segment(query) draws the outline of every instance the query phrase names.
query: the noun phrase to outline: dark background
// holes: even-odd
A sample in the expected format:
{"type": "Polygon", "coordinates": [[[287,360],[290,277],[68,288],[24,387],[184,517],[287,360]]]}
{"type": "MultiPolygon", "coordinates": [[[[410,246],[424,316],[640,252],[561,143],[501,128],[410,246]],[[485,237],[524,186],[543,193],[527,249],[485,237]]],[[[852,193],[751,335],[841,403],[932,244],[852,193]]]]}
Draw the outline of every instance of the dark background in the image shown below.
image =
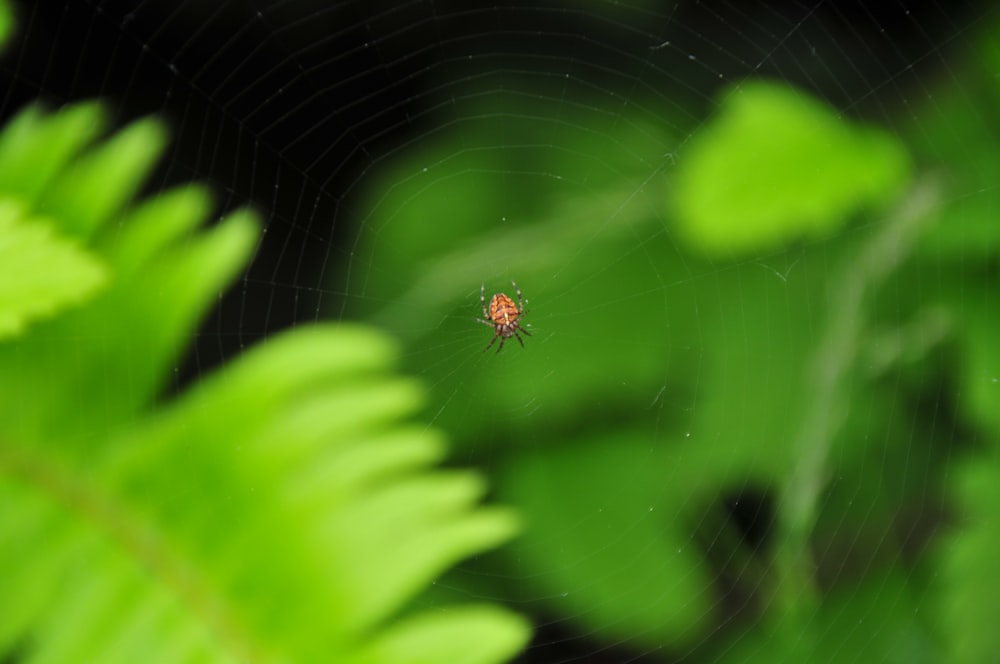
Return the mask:
{"type": "Polygon", "coordinates": [[[369,170],[396,147],[436,126],[453,95],[467,94],[473,72],[493,72],[485,86],[509,84],[505,72],[536,74],[527,85],[549,86],[548,74],[571,70],[574,79],[627,96],[639,86],[687,91],[689,97],[677,101],[695,117],[706,112],[717,87],[751,76],[773,76],[818,92],[839,108],[885,121],[901,100],[920,93],[921,81],[939,71],[949,49],[959,46],[965,23],[983,12],[973,3],[880,3],[535,3],[477,4],[464,2],[144,2],[43,1],[18,4],[20,28],[0,67],[5,93],[0,111],[5,118],[37,98],[52,106],[100,96],[109,103],[115,126],[151,113],[166,117],[174,134],[168,155],[149,187],[154,190],[194,179],[207,180],[219,197],[220,213],[250,203],[267,217],[267,234],[241,287],[233,290],[205,326],[212,333],[199,339],[185,375],[197,374],[249,343],[292,324],[350,310],[349,294],[328,276],[353,242],[359,210],[354,196],[369,170]]]}

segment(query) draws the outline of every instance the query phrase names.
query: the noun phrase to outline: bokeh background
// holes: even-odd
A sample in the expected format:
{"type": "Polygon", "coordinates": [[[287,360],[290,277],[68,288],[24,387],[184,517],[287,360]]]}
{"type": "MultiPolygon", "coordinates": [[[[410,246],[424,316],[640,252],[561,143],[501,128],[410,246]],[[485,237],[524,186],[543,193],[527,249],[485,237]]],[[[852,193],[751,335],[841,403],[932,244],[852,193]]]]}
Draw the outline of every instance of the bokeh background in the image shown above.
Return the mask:
{"type": "Polygon", "coordinates": [[[477,467],[489,477],[492,500],[516,507],[527,525],[518,540],[455,569],[418,601],[424,607],[459,598],[503,602],[534,621],[535,638],[519,662],[773,661],[806,652],[830,661],[985,661],[1000,645],[984,617],[996,615],[1000,414],[1000,253],[999,18],[992,3],[407,2],[39,2],[16,4],[19,28],[1,61],[4,119],[39,97],[52,107],[95,97],[105,99],[119,124],[151,113],[166,119],[174,139],[149,193],[197,178],[217,191],[221,213],[250,203],[267,222],[250,268],[204,323],[175,379],[178,391],[279,330],[319,320],[369,322],[402,341],[402,367],[428,388],[425,423],[448,434],[454,465],[477,467]],[[492,332],[481,324],[480,291],[512,293],[514,279],[526,297],[526,342],[483,354],[492,332]]]}

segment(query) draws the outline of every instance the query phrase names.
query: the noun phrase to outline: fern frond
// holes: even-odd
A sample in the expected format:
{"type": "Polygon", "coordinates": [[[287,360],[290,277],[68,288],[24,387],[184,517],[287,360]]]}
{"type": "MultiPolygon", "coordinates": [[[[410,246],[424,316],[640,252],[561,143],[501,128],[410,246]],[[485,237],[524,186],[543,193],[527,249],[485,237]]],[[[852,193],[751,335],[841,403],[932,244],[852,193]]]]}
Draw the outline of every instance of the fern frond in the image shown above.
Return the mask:
{"type": "MultiPolygon", "coordinates": [[[[432,469],[444,453],[443,441],[434,432],[402,423],[423,401],[420,385],[390,373],[394,344],[373,330],[345,325],[302,328],[263,344],[165,407],[153,408],[154,398],[201,315],[241,267],[255,242],[255,216],[240,211],[201,234],[191,233],[210,211],[209,198],[197,187],[183,188],[129,209],[127,205],[163,143],[159,126],[145,120],[97,147],[87,148],[100,114],[90,105],[48,115],[35,109],[22,114],[0,138],[0,196],[8,196],[31,213],[47,212],[49,235],[80,249],[108,272],[104,290],[81,289],[74,309],[55,299],[51,319],[37,322],[27,335],[0,345],[0,601],[0,659],[15,653],[23,662],[438,662],[498,662],[520,649],[529,633],[522,619],[493,607],[459,607],[451,611],[400,615],[411,599],[442,571],[464,557],[501,543],[517,530],[516,518],[505,509],[477,507],[484,486],[476,474],[432,469]],[[36,160],[35,181],[10,165],[19,158],[36,160]]],[[[49,270],[50,255],[40,253],[36,270],[49,270]]]]}
{"type": "Polygon", "coordinates": [[[0,339],[21,333],[30,321],[52,314],[77,301],[87,298],[107,280],[106,266],[97,257],[79,248],[73,243],[55,235],[47,224],[38,220],[25,219],[20,204],[12,200],[0,200],[0,339]],[[38,265],[47,265],[47,269],[37,270],[38,265]]]}

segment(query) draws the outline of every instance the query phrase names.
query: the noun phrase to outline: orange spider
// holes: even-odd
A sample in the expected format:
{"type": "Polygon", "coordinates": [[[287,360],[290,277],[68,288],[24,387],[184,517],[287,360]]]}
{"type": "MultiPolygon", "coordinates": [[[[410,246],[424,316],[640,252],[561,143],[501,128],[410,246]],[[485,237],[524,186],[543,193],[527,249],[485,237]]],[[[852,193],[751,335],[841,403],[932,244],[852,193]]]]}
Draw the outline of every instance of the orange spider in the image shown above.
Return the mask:
{"type": "Polygon", "coordinates": [[[518,300],[516,305],[510,297],[503,293],[494,294],[490,300],[488,310],[485,299],[485,284],[481,285],[481,301],[484,319],[478,322],[494,327],[495,335],[483,352],[487,350],[495,343],[498,338],[501,340],[497,353],[503,348],[505,340],[513,336],[524,346],[523,340],[519,334],[531,336],[520,324],[520,319],[526,312],[523,306],[522,294],[516,283],[512,281],[518,300]]]}

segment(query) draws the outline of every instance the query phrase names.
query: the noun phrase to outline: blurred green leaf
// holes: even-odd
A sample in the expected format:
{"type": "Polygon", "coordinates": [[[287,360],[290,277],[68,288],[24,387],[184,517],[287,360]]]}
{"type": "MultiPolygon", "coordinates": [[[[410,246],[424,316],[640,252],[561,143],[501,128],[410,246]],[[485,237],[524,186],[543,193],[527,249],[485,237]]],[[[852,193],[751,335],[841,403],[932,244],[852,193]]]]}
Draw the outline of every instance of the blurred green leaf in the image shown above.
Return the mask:
{"type": "Polygon", "coordinates": [[[48,185],[47,195],[38,205],[40,212],[61,220],[67,233],[88,237],[109,220],[135,195],[164,147],[166,139],[165,131],[159,123],[148,119],[133,123],[102,144],[97,146],[75,160],[48,185]]]}
{"type": "Polygon", "coordinates": [[[815,614],[805,617],[801,623],[756,625],[754,629],[736,632],[731,639],[722,639],[709,649],[716,652],[709,661],[745,664],[762,664],[772,662],[808,662],[820,664],[871,662],[930,664],[942,660],[930,634],[929,626],[922,620],[919,603],[914,600],[912,588],[900,570],[890,569],[860,583],[844,584],[833,590],[815,614]]]}
{"type": "Polygon", "coordinates": [[[664,643],[690,642],[711,621],[716,600],[702,552],[694,545],[684,515],[697,479],[678,470],[645,431],[623,431],[600,434],[559,447],[550,446],[525,452],[509,463],[498,479],[500,494],[532,516],[524,535],[510,547],[509,556],[533,570],[538,589],[533,592],[547,598],[550,610],[580,623],[580,628],[609,642],[638,640],[649,647],[664,643]]]}
{"type": "Polygon", "coordinates": [[[963,398],[962,403],[968,414],[970,420],[986,428],[993,440],[1000,440],[1000,342],[1000,307],[998,303],[997,290],[1000,280],[993,277],[976,287],[960,284],[965,295],[962,301],[959,329],[962,353],[961,359],[960,390],[963,398]]]}
{"type": "Polygon", "coordinates": [[[396,664],[431,664],[442,662],[453,664],[487,664],[514,656],[520,648],[523,638],[524,628],[521,622],[509,613],[490,606],[467,606],[458,614],[428,612],[389,628],[354,660],[359,664],[391,663],[396,664]]]}
{"type": "Polygon", "coordinates": [[[0,339],[21,333],[30,320],[54,314],[71,304],[85,300],[104,284],[107,278],[106,268],[101,260],[55,234],[49,224],[38,219],[25,219],[19,204],[8,198],[0,201],[0,339]]]}
{"type": "Polygon", "coordinates": [[[846,223],[850,215],[863,207],[883,205],[897,195],[909,176],[909,162],[903,147],[885,133],[851,125],[828,107],[796,90],[774,83],[750,81],[732,90],[722,101],[719,116],[694,135],[678,164],[672,199],[679,233],[694,249],[715,256],[728,256],[773,250],[798,239],[828,236],[846,223]]]}
{"type": "Polygon", "coordinates": [[[7,0],[2,0],[0,3],[0,49],[6,46],[8,40],[15,27],[15,22],[12,10],[7,0]]]}
{"type": "Polygon", "coordinates": [[[953,89],[945,89],[934,95],[934,101],[919,108],[909,135],[914,155],[922,161],[932,164],[940,173],[948,189],[936,221],[921,242],[921,253],[930,260],[985,261],[1000,249],[1000,225],[997,221],[996,211],[1000,204],[995,184],[1000,177],[1000,145],[996,138],[992,121],[993,113],[983,107],[991,102],[982,87],[996,85],[992,71],[988,73],[977,71],[961,83],[955,82],[953,89]],[[988,83],[969,86],[969,81],[980,77],[988,79],[988,83]]]}
{"type": "Polygon", "coordinates": [[[952,473],[962,517],[950,539],[944,542],[941,554],[941,570],[938,585],[940,607],[941,633],[949,661],[960,664],[993,661],[1000,650],[1000,636],[995,619],[1000,609],[1000,577],[996,573],[997,553],[1000,549],[1000,522],[996,517],[996,506],[1000,504],[1000,464],[995,450],[987,457],[964,465],[952,473]]]}
{"type": "Polygon", "coordinates": [[[873,573],[861,583],[840,585],[825,600],[815,623],[822,627],[818,630],[817,649],[809,661],[817,662],[850,662],[873,661],[901,664],[930,664],[941,661],[941,657],[932,638],[929,624],[925,621],[906,570],[898,566],[892,566],[878,573],[873,573]]]}
{"type": "MultiPolygon", "coordinates": [[[[485,280],[514,277],[527,283],[530,277],[553,274],[553,263],[573,246],[580,246],[600,228],[621,237],[634,228],[635,213],[642,203],[644,217],[651,213],[648,201],[636,200],[634,205],[623,206],[652,170],[662,166],[669,148],[663,117],[652,123],[640,115],[611,114],[597,106],[580,106],[573,120],[562,119],[546,95],[526,95],[506,91],[485,101],[474,95],[455,111],[455,119],[437,132],[429,133],[401,149],[373,180],[364,207],[371,212],[363,221],[377,232],[363,234],[356,252],[375,268],[363,271],[364,289],[371,296],[351,302],[357,307],[373,307],[383,303],[419,306],[427,296],[452,302],[485,280]],[[614,132],[597,132],[591,127],[614,121],[614,132]]],[[[412,327],[393,319],[401,334],[413,336],[412,327]]],[[[362,278],[357,271],[345,276],[348,281],[362,278]]]]}
{"type": "Polygon", "coordinates": [[[963,41],[964,55],[952,65],[953,75],[936,79],[932,94],[915,109],[904,125],[908,144],[917,159],[939,172],[947,187],[948,194],[940,211],[940,220],[923,239],[921,250],[926,257],[966,263],[987,261],[1000,250],[1000,225],[997,221],[997,211],[1000,207],[1000,190],[995,186],[1000,177],[1000,141],[997,136],[994,119],[1000,110],[1000,86],[996,74],[1000,59],[1000,23],[992,20],[985,23],[983,28],[963,41]]]}
{"type": "Polygon", "coordinates": [[[766,263],[744,263],[715,277],[715,288],[708,293],[714,306],[701,308],[702,347],[705,355],[698,378],[706,386],[688,425],[693,443],[685,459],[691,472],[720,486],[731,486],[751,478],[767,487],[784,480],[793,465],[793,440],[802,426],[803,415],[814,394],[814,377],[808,370],[816,352],[817,331],[827,324],[827,312],[813,304],[826,283],[824,270],[831,262],[844,261],[852,252],[854,245],[839,243],[835,246],[782,256],[774,256],[766,263]]]}
{"type": "MultiPolygon", "coordinates": [[[[0,185],[4,194],[24,200],[29,205],[37,205],[43,192],[47,192],[54,178],[63,172],[84,147],[98,136],[104,127],[104,113],[96,103],[81,103],[61,109],[50,115],[38,107],[30,107],[22,111],[5,126],[0,136],[0,185]]],[[[52,221],[60,221],[56,215],[52,221]]],[[[65,233],[69,228],[60,228],[65,233]]]]}
{"type": "MultiPolygon", "coordinates": [[[[136,416],[165,384],[169,367],[173,366],[198,320],[213,302],[222,284],[235,275],[255,239],[255,222],[246,212],[237,213],[200,237],[174,238],[175,244],[153,257],[142,271],[134,274],[130,280],[114,279],[89,307],[73,310],[38,327],[36,332],[13,346],[0,346],[0,361],[4,366],[5,379],[0,385],[0,401],[23,404],[0,425],[0,430],[18,431],[17,438],[62,436],[68,431],[108,432],[126,418],[136,416]],[[91,407],[81,407],[80,395],[88,395],[91,407]],[[73,354],[72,362],[65,359],[67,351],[73,354]]],[[[174,210],[164,206],[159,214],[168,214],[174,210]]],[[[113,270],[114,256],[106,256],[113,270]]]]}

